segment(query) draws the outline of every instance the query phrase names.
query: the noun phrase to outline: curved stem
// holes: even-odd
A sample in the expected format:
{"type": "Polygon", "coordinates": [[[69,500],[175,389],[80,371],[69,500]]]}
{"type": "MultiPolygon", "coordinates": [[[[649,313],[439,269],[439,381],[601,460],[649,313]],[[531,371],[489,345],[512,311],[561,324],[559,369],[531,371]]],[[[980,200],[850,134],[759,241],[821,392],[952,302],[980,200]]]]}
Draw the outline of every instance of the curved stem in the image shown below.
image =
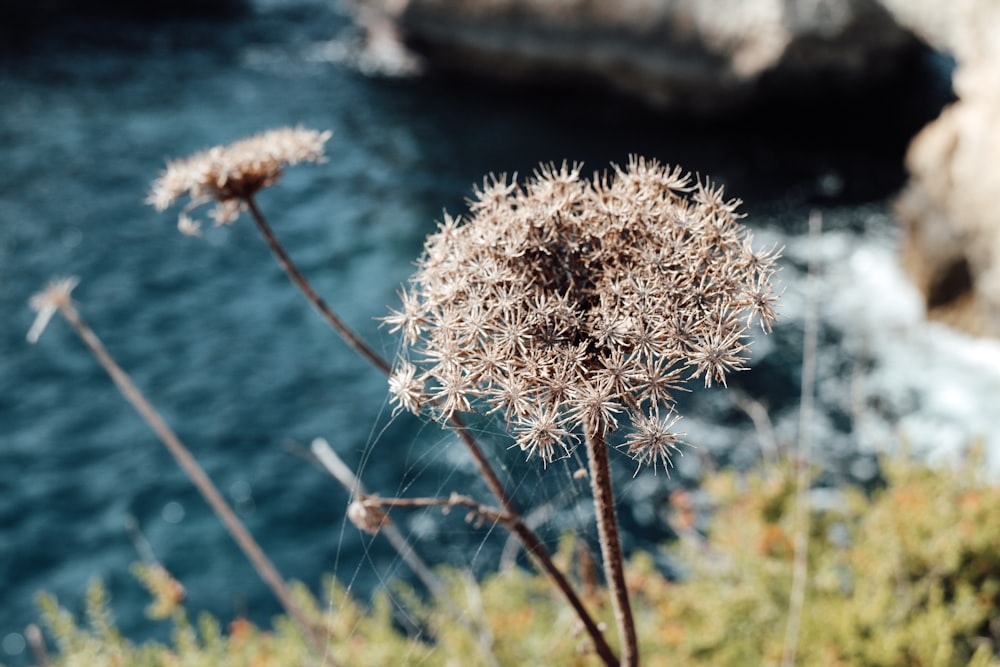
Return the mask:
{"type": "Polygon", "coordinates": [[[605,574],[612,598],[621,646],[621,665],[631,667],[638,665],[638,645],[632,613],[624,576],[624,562],[619,532],[605,438],[602,433],[602,423],[589,427],[585,438],[589,462],[590,476],[605,574]]]}
{"type": "MultiPolygon", "coordinates": [[[[565,576],[553,562],[550,554],[536,534],[526,525],[483,452],[459,415],[455,412],[450,419],[452,426],[470,453],[480,474],[505,511],[512,517],[512,530],[519,538],[540,569],[545,573],[574,609],[594,643],[595,649],[606,665],[617,665],[618,660],[596,623],[565,576]]],[[[259,230],[284,271],[310,302],[345,341],[355,351],[386,375],[390,375],[392,371],[391,365],[356,335],[328,306],[298,269],[274,234],[270,226],[251,195],[244,200],[259,230]]]]}
{"type": "Polygon", "coordinates": [[[296,286],[301,290],[308,300],[345,341],[354,350],[373,365],[387,375],[391,373],[391,366],[352,331],[329,307],[325,302],[313,289],[311,285],[300,272],[275,236],[252,196],[247,196],[244,201],[269,247],[283,269],[296,286]]]}
{"type": "Polygon", "coordinates": [[[482,450],[467,428],[463,420],[458,413],[452,413],[450,420],[453,429],[468,449],[478,469],[491,491],[498,500],[505,511],[513,516],[520,517],[519,513],[511,498],[510,498],[482,450]]]}
{"type": "Polygon", "coordinates": [[[595,650],[604,662],[609,667],[619,664],[619,660],[605,638],[602,632],[567,579],[554,563],[549,553],[538,537],[536,533],[527,526],[520,515],[515,515],[512,530],[522,542],[527,552],[535,558],[537,566],[541,568],[551,581],[563,595],[577,614],[594,643],[595,650]]]}

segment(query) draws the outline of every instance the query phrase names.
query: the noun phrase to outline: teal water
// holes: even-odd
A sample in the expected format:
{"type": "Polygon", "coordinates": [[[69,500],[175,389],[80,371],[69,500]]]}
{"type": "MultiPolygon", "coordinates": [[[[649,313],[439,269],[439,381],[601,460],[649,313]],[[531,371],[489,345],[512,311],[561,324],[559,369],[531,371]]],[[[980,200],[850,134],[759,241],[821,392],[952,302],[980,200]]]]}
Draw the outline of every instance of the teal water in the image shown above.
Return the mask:
{"type": "MultiPolygon", "coordinates": [[[[374,346],[391,356],[395,343],[377,324],[444,208],[459,213],[472,185],[490,171],[528,174],[540,161],[582,160],[593,170],[641,152],[710,176],[747,202],[748,221],[766,238],[782,242],[801,234],[810,208],[827,209],[830,227],[856,235],[868,225],[887,227],[888,199],[902,181],[901,156],[907,138],[922,120],[918,111],[899,121],[899,108],[934,106],[908,88],[869,91],[871,104],[797,108],[739,117],[721,124],[656,115],[627,100],[578,91],[500,88],[468,81],[375,79],[323,54],[349,51],[355,36],[347,17],[323,2],[260,3],[252,15],[226,23],[174,22],[154,26],[86,26],[18,52],[4,53],[0,62],[0,448],[0,640],[37,619],[32,595],[45,589],[76,610],[92,577],[105,579],[123,630],[136,638],[158,633],[140,615],[148,599],[127,571],[138,555],[125,523],[133,516],[157,556],[187,586],[190,608],[266,622],[279,608],[187,480],[64,323],[55,320],[35,347],[24,342],[32,317],[26,300],[53,276],[80,276],[76,297],[81,312],[239,510],[283,574],[317,589],[322,573],[334,572],[362,598],[392,577],[409,577],[386,545],[344,525],[345,492],[298,455],[296,447],[322,435],[382,495],[470,492],[489,498],[460,449],[434,427],[409,417],[389,419],[383,380],[341,344],[292,288],[247,220],[194,239],[176,233],[174,212],[159,215],[142,201],[166,159],[269,128],[297,124],[334,131],[327,164],[294,168],[259,200],[290,252],[321,294],[374,346]]],[[[493,425],[483,424],[491,454],[525,508],[549,503],[552,517],[540,530],[551,538],[566,526],[586,526],[586,490],[571,478],[572,460],[544,472],[521,462],[493,425]]],[[[738,385],[782,416],[795,411],[802,332],[798,315],[790,312],[738,385]]],[[[480,572],[495,568],[505,537],[426,511],[404,524],[430,561],[468,565],[480,572]]],[[[750,465],[759,454],[748,420],[717,392],[695,392],[684,404],[705,451],[724,464],[750,465]]],[[[690,482],[694,473],[629,481],[634,470],[624,459],[616,462],[622,491],[633,503],[623,516],[629,546],[653,545],[671,536],[656,512],[671,489],[690,482]]],[[[842,406],[827,401],[831,432],[846,433],[842,406]]],[[[28,658],[11,639],[0,659],[14,665],[28,658]]],[[[847,365],[833,332],[828,342],[836,364],[847,365]]],[[[800,267],[791,262],[784,275],[794,289],[800,267]]],[[[831,458],[856,456],[846,445],[831,458]]]]}

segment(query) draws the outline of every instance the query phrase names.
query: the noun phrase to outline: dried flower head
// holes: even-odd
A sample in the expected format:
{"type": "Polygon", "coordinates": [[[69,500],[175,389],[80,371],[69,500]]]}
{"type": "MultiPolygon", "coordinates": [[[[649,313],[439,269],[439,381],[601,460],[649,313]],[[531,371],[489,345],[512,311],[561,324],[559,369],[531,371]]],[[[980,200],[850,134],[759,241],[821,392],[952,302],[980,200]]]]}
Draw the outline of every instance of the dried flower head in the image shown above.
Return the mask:
{"type": "MultiPolygon", "coordinates": [[[[320,132],[299,127],[270,130],[225,146],[217,146],[176,161],[168,162],[167,169],[153,182],[147,202],[161,212],[186,195],[190,196],[191,202],[185,211],[214,200],[217,204],[210,215],[218,225],[235,221],[246,200],[260,190],[277,182],[285,167],[304,162],[321,163],[324,159],[324,147],[331,135],[330,131],[320,132]]],[[[183,233],[197,233],[197,224],[182,213],[179,225],[183,233]]]]}
{"type": "Polygon", "coordinates": [[[517,446],[547,462],[576,443],[579,431],[602,434],[625,422],[635,430],[622,445],[638,461],[667,466],[678,442],[674,433],[673,393],[692,378],[725,384],[727,373],[744,369],[749,326],[756,321],[767,331],[776,316],[771,282],[778,252],[754,252],[750,232],[739,223],[738,201],[725,199],[721,189],[652,160],[632,157],[626,167],[587,180],[580,177],[580,164],[544,165],[522,187],[495,176],[476,189],[467,222],[447,216],[427,242],[402,299],[402,308],[385,319],[404,333],[401,361],[393,387],[394,398],[403,408],[420,408],[416,396],[435,398],[439,417],[484,404],[487,411],[501,412],[514,432],[517,446]]]}

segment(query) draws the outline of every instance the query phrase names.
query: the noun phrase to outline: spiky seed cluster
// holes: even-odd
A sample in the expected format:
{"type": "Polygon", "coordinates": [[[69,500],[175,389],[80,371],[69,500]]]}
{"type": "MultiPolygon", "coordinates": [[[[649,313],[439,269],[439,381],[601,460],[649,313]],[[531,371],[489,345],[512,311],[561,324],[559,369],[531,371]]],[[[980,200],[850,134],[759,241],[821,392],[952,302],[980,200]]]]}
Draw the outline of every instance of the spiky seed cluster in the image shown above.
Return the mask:
{"type": "Polygon", "coordinates": [[[225,146],[217,146],[176,161],[168,162],[167,168],[152,185],[147,201],[159,211],[163,211],[184,195],[190,196],[191,202],[179,218],[179,227],[183,233],[199,234],[198,224],[186,215],[186,211],[211,201],[218,202],[209,215],[218,224],[233,222],[237,218],[245,200],[260,190],[277,182],[284,167],[304,162],[318,163],[324,161],[324,147],[332,132],[288,127],[267,131],[225,146]]]}
{"type": "Polygon", "coordinates": [[[767,331],[776,317],[771,282],[778,252],[754,252],[749,231],[739,223],[738,201],[724,199],[722,190],[655,161],[632,157],[627,168],[581,180],[580,165],[542,166],[523,187],[501,175],[485,182],[469,203],[470,217],[466,223],[446,215],[437,232],[428,238],[416,272],[402,294],[402,308],[384,319],[403,334],[404,349],[389,386],[398,406],[417,412],[430,401],[440,418],[481,405],[505,417],[521,449],[548,462],[578,439],[580,431],[604,433],[625,421],[633,428],[623,446],[638,461],[667,466],[679,442],[670,428],[675,422],[673,392],[693,377],[725,384],[727,373],[744,369],[748,329],[755,320],[767,331]]]}

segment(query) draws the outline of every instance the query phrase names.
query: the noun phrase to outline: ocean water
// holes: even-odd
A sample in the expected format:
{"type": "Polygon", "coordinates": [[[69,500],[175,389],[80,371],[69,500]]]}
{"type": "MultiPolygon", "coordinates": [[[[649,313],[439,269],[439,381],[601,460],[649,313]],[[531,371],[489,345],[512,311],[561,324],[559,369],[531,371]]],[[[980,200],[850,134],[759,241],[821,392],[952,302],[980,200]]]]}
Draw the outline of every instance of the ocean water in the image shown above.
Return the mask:
{"type": "MultiPolygon", "coordinates": [[[[738,391],[768,407],[779,446],[795,441],[804,311],[815,302],[821,317],[816,453],[831,482],[877,478],[876,453],[907,445],[933,460],[946,460],[977,439],[1000,447],[1000,423],[990,406],[1000,397],[1000,348],[924,322],[920,301],[898,269],[890,199],[903,180],[902,157],[907,138],[941,106],[947,78],[925,64],[898,84],[819,104],[792,105],[717,122],[657,115],[628,100],[576,89],[516,89],[472,81],[380,77],[356,65],[357,36],[347,16],[327,2],[257,2],[251,14],[222,23],[105,24],[75,27],[0,60],[0,452],[0,661],[17,666],[29,660],[19,633],[38,617],[32,596],[46,589],[75,611],[91,578],[105,580],[122,630],[135,638],[165,633],[141,616],[148,598],[127,570],[140,556],[131,519],[158,558],[187,587],[189,608],[265,622],[280,609],[179,469],[64,323],[56,319],[34,347],[24,341],[32,319],[26,300],[54,276],[75,275],[82,281],[74,294],[80,311],[230,499],[283,574],[318,590],[323,573],[334,573],[362,599],[388,580],[410,576],[386,544],[344,525],[346,492],[302,456],[302,446],[321,436],[381,495],[431,495],[459,490],[489,499],[463,450],[437,428],[409,416],[390,418],[384,379],[349,352],[291,286],[248,220],[192,238],[177,233],[175,211],[159,215],[142,201],[166,160],[276,126],[300,125],[333,131],[327,164],[294,168],[259,200],[281,240],[320,293],[373,346],[391,357],[397,342],[377,325],[443,210],[460,212],[473,184],[490,172],[529,174],[539,162],[581,160],[593,171],[642,153],[711,177],[740,199],[761,244],[784,244],[782,320],[772,335],[755,340],[752,370],[733,379],[738,391]],[[818,240],[805,235],[810,211],[822,212],[825,232],[818,240]],[[803,271],[813,257],[821,270],[815,294],[808,294],[803,271]]],[[[627,547],[651,547],[671,536],[659,513],[671,490],[694,483],[703,464],[757,466],[762,448],[751,422],[724,391],[694,391],[682,403],[688,442],[696,445],[672,477],[635,472],[624,456],[614,460],[627,547]]],[[[482,422],[484,444],[522,507],[547,509],[539,530],[550,539],[570,527],[590,536],[587,493],[571,459],[543,469],[519,459],[495,423],[482,422]]],[[[399,519],[425,558],[485,572],[496,568],[506,537],[427,510],[399,519]]]]}

